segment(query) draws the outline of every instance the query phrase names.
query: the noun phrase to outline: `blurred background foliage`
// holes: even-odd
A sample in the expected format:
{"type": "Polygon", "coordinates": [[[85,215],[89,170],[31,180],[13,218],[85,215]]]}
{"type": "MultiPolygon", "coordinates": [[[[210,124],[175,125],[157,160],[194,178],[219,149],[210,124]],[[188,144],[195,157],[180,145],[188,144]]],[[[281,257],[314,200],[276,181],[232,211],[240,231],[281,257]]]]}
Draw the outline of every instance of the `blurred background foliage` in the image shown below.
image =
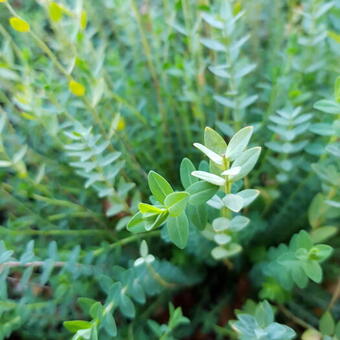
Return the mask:
{"type": "MultiPolygon", "coordinates": [[[[305,339],[336,339],[331,319],[338,320],[340,315],[339,294],[339,149],[340,80],[336,81],[340,68],[340,2],[324,0],[236,0],[106,0],[86,1],[0,0],[0,224],[0,338],[39,339],[67,339],[72,336],[61,324],[66,320],[96,318],[102,311],[98,304],[91,311],[79,307],[93,305],[95,300],[107,307],[114,290],[120,291],[116,321],[104,319],[103,333],[84,335],[84,339],[110,339],[115,333],[113,324],[117,323],[119,339],[220,339],[238,338],[227,322],[235,318],[234,309],[240,309],[247,299],[270,299],[275,304],[280,321],[286,323],[305,339]],[[183,251],[168,245],[166,237],[160,238],[157,231],[144,235],[157,258],[151,267],[134,267],[140,237],[129,233],[125,227],[140,200],[148,197],[146,173],[153,169],[169,180],[175,188],[180,186],[178,168],[183,157],[189,157],[196,165],[200,158],[191,143],[201,140],[204,126],[211,126],[227,139],[246,124],[255,127],[252,143],[264,147],[258,166],[246,180],[262,194],[247,211],[251,224],[240,236],[245,252],[233,259],[234,270],[210,258],[211,243],[192,227],[188,247],[183,251]],[[288,240],[301,229],[309,230],[313,241],[330,244],[334,249],[332,257],[324,266],[324,279],[321,285],[311,283],[304,290],[297,286],[285,293],[270,276],[263,282],[258,272],[271,247],[288,240]],[[30,25],[25,31],[8,20],[17,16],[30,25]],[[171,306],[168,313],[168,301],[181,307],[190,324],[171,306]],[[107,290],[115,283],[128,287],[123,293],[117,287],[107,290]],[[90,301],[76,302],[79,297],[95,299],[90,301]],[[319,329],[320,315],[326,315],[319,329]],[[138,278],[138,286],[130,286],[138,278]]],[[[252,314],[256,309],[248,307],[245,312],[252,314]]]]}

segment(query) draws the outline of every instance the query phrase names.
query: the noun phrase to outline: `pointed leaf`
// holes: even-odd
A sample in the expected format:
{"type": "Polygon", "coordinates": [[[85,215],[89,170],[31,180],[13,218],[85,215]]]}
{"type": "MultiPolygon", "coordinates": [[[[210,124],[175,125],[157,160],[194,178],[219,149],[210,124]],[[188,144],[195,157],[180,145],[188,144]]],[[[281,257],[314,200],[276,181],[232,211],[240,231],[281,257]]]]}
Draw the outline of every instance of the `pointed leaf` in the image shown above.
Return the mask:
{"type": "Polygon", "coordinates": [[[189,198],[189,193],[185,192],[173,192],[166,197],[164,201],[164,204],[168,209],[170,216],[177,216],[181,215],[184,210],[185,210],[187,202],[189,198]]]}
{"type": "Polygon", "coordinates": [[[223,165],[223,157],[219,155],[205,146],[199,143],[194,143],[193,145],[198,149],[204,153],[209,159],[218,165],[223,165]]]}
{"type": "Polygon", "coordinates": [[[220,186],[225,184],[225,179],[221,177],[210,173],[205,171],[195,171],[191,173],[193,174],[192,175],[198,178],[215,185],[220,186]]]}
{"type": "Polygon", "coordinates": [[[189,233],[189,225],[187,217],[184,212],[183,214],[175,217],[170,216],[167,222],[167,229],[170,240],[180,249],[184,249],[188,241],[189,233]]]}
{"type": "Polygon", "coordinates": [[[148,181],[149,187],[154,197],[161,203],[163,203],[166,196],[173,192],[173,190],[171,186],[162,176],[157,173],[153,171],[150,171],[148,175],[148,181]]]}
{"type": "Polygon", "coordinates": [[[227,147],[226,151],[225,156],[230,159],[233,160],[244,151],[248,144],[253,132],[253,128],[252,126],[248,126],[238,131],[231,139],[227,147]]]}

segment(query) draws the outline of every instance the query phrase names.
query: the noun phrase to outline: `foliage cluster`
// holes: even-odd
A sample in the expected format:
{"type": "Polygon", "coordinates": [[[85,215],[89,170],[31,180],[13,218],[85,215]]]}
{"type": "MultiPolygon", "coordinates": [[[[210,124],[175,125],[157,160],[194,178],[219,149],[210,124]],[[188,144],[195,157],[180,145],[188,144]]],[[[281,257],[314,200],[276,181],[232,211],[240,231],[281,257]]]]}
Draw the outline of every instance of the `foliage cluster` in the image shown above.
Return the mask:
{"type": "Polygon", "coordinates": [[[340,171],[340,2],[328,0],[161,0],[57,0],[0,0],[0,339],[147,340],[201,339],[288,340],[340,339],[340,273],[339,269],[340,171]]]}

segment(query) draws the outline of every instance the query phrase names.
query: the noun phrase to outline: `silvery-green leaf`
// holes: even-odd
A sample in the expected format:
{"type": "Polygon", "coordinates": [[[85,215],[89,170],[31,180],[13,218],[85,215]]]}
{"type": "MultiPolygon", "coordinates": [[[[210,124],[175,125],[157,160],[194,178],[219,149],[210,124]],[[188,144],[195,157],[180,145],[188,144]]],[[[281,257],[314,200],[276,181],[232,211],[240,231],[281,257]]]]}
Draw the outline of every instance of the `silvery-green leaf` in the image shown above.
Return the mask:
{"type": "Polygon", "coordinates": [[[212,65],[207,68],[213,73],[213,74],[219,77],[227,79],[231,77],[230,73],[226,70],[228,67],[228,65],[222,65],[212,66],[212,65]]]}
{"type": "Polygon", "coordinates": [[[221,209],[224,205],[222,199],[218,196],[216,195],[214,196],[209,200],[207,202],[208,205],[216,209],[221,209]]]}
{"type": "Polygon", "coordinates": [[[223,157],[219,155],[213,151],[209,149],[203,145],[199,143],[194,143],[193,145],[198,149],[204,153],[210,160],[219,165],[223,165],[223,157]]]}
{"type": "Polygon", "coordinates": [[[248,126],[238,131],[231,139],[227,147],[226,151],[225,156],[230,159],[233,160],[245,150],[248,144],[253,132],[253,128],[252,126],[248,126]]]}
{"type": "Polygon", "coordinates": [[[219,41],[207,38],[201,38],[200,41],[203,45],[212,50],[219,52],[219,51],[224,52],[226,51],[226,47],[221,43],[219,41]]]}
{"type": "Polygon", "coordinates": [[[243,201],[243,207],[245,207],[249,205],[256,199],[260,192],[259,190],[253,189],[246,189],[237,193],[238,196],[242,197],[243,201]]]}
{"type": "Polygon", "coordinates": [[[233,161],[232,167],[241,166],[241,170],[239,174],[235,176],[231,176],[232,181],[236,182],[238,180],[248,175],[248,174],[254,167],[260,155],[261,151],[261,147],[256,147],[249,149],[241,153],[234,162],[233,161]]]}
{"type": "Polygon", "coordinates": [[[193,171],[192,174],[194,176],[205,181],[215,185],[221,186],[225,184],[225,179],[219,176],[212,174],[208,172],[202,171],[193,171]]]}
{"type": "Polygon", "coordinates": [[[202,13],[202,15],[201,15],[204,20],[205,21],[211,26],[218,29],[223,29],[224,26],[223,22],[217,19],[213,16],[207,13],[202,13]]]}
{"type": "Polygon", "coordinates": [[[255,102],[258,98],[258,95],[254,95],[249,97],[248,97],[243,100],[242,101],[240,105],[240,109],[243,109],[249,106],[255,102]]]}
{"type": "Polygon", "coordinates": [[[231,222],[228,218],[224,217],[219,217],[215,219],[214,219],[212,223],[212,228],[213,226],[214,231],[219,232],[229,229],[230,225],[230,221],[231,222]]]}
{"type": "Polygon", "coordinates": [[[4,160],[0,160],[0,167],[8,167],[12,165],[12,162],[4,160]]]}
{"type": "Polygon", "coordinates": [[[229,169],[224,171],[221,175],[228,176],[235,176],[240,173],[241,169],[241,167],[239,166],[235,167],[233,167],[229,169]]]}
{"type": "Polygon", "coordinates": [[[213,97],[217,102],[226,107],[233,109],[236,107],[236,103],[228,98],[226,97],[221,96],[217,95],[214,95],[213,97]]]}
{"type": "Polygon", "coordinates": [[[148,246],[145,240],[142,240],[140,247],[140,255],[143,257],[147,256],[148,252],[148,246]]]}
{"type": "Polygon", "coordinates": [[[215,242],[220,245],[224,245],[230,242],[231,241],[231,237],[229,235],[223,234],[216,234],[214,237],[215,242]]]}
{"type": "Polygon", "coordinates": [[[249,64],[243,67],[239,70],[236,72],[235,77],[235,78],[239,78],[243,77],[254,70],[256,68],[256,64],[249,64]]]}
{"type": "Polygon", "coordinates": [[[320,111],[332,114],[339,114],[340,112],[340,103],[334,102],[336,101],[326,100],[320,100],[314,104],[314,108],[320,110],[320,111]]]}
{"type": "Polygon", "coordinates": [[[243,201],[242,197],[239,196],[234,194],[227,194],[223,199],[224,205],[229,209],[234,212],[239,212],[243,207],[243,201]]]}
{"type": "Polygon", "coordinates": [[[228,256],[228,252],[225,248],[221,247],[215,247],[211,252],[212,257],[216,260],[219,260],[227,257],[228,256]]]}
{"type": "Polygon", "coordinates": [[[229,229],[236,232],[240,231],[246,227],[249,224],[250,220],[250,219],[244,216],[238,215],[239,216],[235,216],[231,221],[229,227],[229,229]]]}
{"type": "Polygon", "coordinates": [[[204,145],[211,150],[220,155],[224,154],[227,147],[227,144],[222,136],[213,129],[209,127],[206,127],[204,131],[204,145]]]}
{"type": "Polygon", "coordinates": [[[134,262],[134,266],[136,267],[141,265],[145,263],[145,262],[144,258],[140,257],[141,258],[137,258],[134,262]]]}

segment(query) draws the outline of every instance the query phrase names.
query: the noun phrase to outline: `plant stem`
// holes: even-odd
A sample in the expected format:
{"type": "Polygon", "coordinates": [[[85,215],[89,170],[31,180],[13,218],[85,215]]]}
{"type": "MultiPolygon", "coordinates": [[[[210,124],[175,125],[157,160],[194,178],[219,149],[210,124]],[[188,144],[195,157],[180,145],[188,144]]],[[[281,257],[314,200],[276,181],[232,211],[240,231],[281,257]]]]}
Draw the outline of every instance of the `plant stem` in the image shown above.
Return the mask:
{"type": "Polygon", "coordinates": [[[137,241],[143,238],[150,238],[155,237],[160,235],[160,230],[155,230],[157,231],[153,231],[145,233],[135,234],[117,241],[111,244],[104,248],[100,248],[94,251],[93,254],[94,256],[98,256],[105,252],[105,251],[114,249],[121,246],[137,241]]]}
{"type": "Polygon", "coordinates": [[[277,306],[279,310],[289,318],[296,324],[302,326],[303,328],[310,329],[315,329],[313,326],[296,316],[282,304],[278,304],[277,306]]]}

